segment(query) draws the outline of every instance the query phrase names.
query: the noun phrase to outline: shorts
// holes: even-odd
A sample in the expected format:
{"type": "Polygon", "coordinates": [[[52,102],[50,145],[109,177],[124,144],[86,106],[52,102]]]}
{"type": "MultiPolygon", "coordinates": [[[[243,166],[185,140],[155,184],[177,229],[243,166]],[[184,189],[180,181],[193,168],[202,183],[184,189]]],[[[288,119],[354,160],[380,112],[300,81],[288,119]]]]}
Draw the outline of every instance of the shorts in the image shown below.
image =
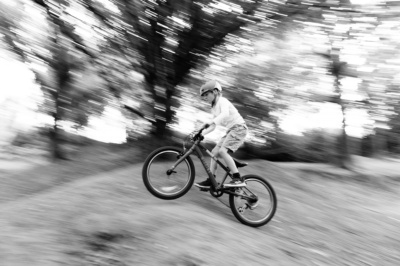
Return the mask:
{"type": "Polygon", "coordinates": [[[238,124],[233,126],[226,132],[226,133],[219,141],[216,146],[220,148],[220,147],[224,147],[228,149],[228,151],[235,152],[244,142],[248,130],[246,125],[244,124],[238,124]]]}

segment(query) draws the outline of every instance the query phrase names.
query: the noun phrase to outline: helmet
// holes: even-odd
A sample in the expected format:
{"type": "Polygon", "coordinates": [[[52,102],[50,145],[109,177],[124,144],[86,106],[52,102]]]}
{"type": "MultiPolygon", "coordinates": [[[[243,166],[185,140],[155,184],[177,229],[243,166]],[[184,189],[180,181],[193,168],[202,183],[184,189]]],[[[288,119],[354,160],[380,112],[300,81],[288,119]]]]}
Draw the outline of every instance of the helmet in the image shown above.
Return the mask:
{"type": "Polygon", "coordinates": [[[220,92],[222,91],[222,88],[219,82],[215,80],[213,80],[206,82],[200,89],[200,95],[202,96],[209,91],[216,89],[220,92]]]}

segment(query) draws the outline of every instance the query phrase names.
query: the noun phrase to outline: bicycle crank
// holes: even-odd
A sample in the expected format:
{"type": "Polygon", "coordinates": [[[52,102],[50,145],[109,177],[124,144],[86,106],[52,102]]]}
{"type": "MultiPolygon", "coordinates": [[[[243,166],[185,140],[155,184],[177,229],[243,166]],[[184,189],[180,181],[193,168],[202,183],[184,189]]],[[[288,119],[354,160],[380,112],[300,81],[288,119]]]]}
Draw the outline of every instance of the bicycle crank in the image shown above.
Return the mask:
{"type": "Polygon", "coordinates": [[[222,196],[223,195],[223,191],[221,190],[215,190],[211,185],[210,189],[210,193],[212,196],[217,198],[222,196]]]}

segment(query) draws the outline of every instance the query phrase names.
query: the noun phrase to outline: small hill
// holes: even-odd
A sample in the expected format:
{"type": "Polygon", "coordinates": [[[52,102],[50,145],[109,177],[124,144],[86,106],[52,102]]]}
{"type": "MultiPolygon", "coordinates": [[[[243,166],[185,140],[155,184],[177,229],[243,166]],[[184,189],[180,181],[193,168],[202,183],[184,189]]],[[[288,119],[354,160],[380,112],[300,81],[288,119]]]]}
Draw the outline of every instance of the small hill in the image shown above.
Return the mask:
{"type": "MultiPolygon", "coordinates": [[[[398,228],[400,221],[398,209],[400,199],[397,193],[358,182],[322,178],[317,174],[306,173],[295,169],[288,170],[266,161],[250,161],[250,166],[243,169],[243,174],[253,173],[265,176],[274,186],[279,200],[277,213],[271,222],[265,226],[257,229],[244,226],[236,220],[227,206],[227,198],[223,196],[218,200],[194,188],[182,198],[172,201],[159,200],[148,193],[142,185],[140,164],[70,182],[0,206],[0,255],[3,266],[25,265],[211,265],[396,265],[400,258],[400,234],[398,228]]],[[[197,161],[197,181],[205,175],[197,161]]]]}

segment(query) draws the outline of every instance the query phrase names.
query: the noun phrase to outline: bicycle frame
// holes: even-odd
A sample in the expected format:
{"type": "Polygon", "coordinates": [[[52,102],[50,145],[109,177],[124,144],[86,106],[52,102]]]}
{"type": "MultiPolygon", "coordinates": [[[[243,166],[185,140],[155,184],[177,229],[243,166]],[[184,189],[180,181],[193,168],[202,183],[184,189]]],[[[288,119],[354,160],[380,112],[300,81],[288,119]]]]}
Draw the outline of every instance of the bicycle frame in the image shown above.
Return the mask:
{"type": "MultiPolygon", "coordinates": [[[[223,184],[229,175],[232,179],[232,174],[230,173],[230,169],[227,167],[217,158],[206,148],[202,145],[200,144],[200,140],[196,140],[192,146],[190,146],[192,147],[183,153],[183,154],[166,173],[172,173],[175,168],[179,164],[187,157],[192,153],[196,153],[197,156],[200,160],[210,179],[212,183],[212,187],[215,191],[219,191],[223,190],[223,184]],[[217,181],[213,174],[212,174],[208,165],[201,150],[203,150],[215,161],[216,161],[219,166],[226,172],[224,177],[220,185],[218,185],[217,181]]],[[[229,194],[240,195],[237,193],[232,191],[226,190],[223,191],[229,194]]]]}
{"type": "Polygon", "coordinates": [[[212,182],[214,189],[217,190],[221,189],[223,184],[229,175],[232,179],[232,174],[230,173],[230,169],[223,164],[219,159],[212,154],[209,150],[199,143],[192,145],[195,146],[194,150],[196,151],[196,155],[197,155],[210,178],[212,182]],[[225,171],[225,175],[221,183],[222,184],[218,186],[218,184],[214,176],[211,172],[209,166],[205,160],[204,156],[201,150],[204,150],[221,168],[225,171]]]}

